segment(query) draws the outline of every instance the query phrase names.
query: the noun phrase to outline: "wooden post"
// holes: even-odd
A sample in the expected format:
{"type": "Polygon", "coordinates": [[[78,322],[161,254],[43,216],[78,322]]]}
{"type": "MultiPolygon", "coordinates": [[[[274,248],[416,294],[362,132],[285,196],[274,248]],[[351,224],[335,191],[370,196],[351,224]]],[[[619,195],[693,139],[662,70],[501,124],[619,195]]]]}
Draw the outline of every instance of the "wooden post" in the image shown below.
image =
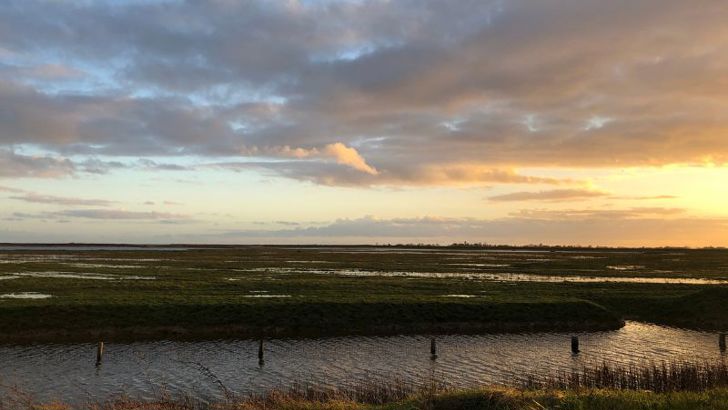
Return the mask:
{"type": "Polygon", "coordinates": [[[578,336],[572,336],[571,339],[571,350],[573,354],[577,354],[580,352],[579,345],[579,340],[578,336]]]}
{"type": "Polygon", "coordinates": [[[430,343],[431,341],[430,346],[431,360],[435,360],[438,356],[437,355],[436,338],[432,337],[430,343]]]}
{"type": "Polygon", "coordinates": [[[719,347],[721,352],[726,352],[726,333],[720,333],[719,338],[719,347]]]}
{"type": "Polygon", "coordinates": [[[101,364],[104,351],[104,342],[100,341],[97,346],[97,352],[96,365],[98,366],[101,364]]]}
{"type": "Polygon", "coordinates": [[[264,363],[264,343],[262,337],[259,342],[258,356],[259,360],[259,365],[261,365],[261,367],[264,363]]]}

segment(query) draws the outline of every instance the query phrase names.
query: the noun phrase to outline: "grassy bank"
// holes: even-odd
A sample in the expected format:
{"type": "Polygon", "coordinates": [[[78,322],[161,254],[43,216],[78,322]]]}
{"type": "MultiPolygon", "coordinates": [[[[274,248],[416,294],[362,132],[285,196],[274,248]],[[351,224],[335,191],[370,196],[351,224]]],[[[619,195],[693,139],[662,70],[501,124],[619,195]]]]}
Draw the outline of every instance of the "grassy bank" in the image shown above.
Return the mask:
{"type": "Polygon", "coordinates": [[[612,312],[628,319],[633,319],[680,327],[713,330],[728,330],[728,287],[714,287],[672,296],[653,296],[649,297],[608,295],[604,297],[596,296],[592,299],[605,306],[612,312]]]}
{"type": "Polygon", "coordinates": [[[565,300],[554,302],[510,303],[472,303],[397,301],[386,302],[234,303],[139,305],[78,305],[59,307],[50,310],[43,306],[21,306],[3,309],[1,341],[10,342],[69,341],[133,341],[166,338],[176,339],[239,338],[368,334],[512,332],[518,331],[593,330],[615,329],[623,325],[619,318],[605,309],[590,302],[565,300]],[[27,318],[34,318],[32,323],[27,323],[27,318]]]}
{"type": "Polygon", "coordinates": [[[0,407],[4,410],[196,410],[205,408],[211,410],[470,410],[542,410],[546,409],[561,410],[728,410],[728,389],[717,389],[699,392],[679,392],[663,393],[603,390],[563,391],[525,391],[509,389],[479,389],[414,397],[387,404],[366,404],[343,399],[335,399],[324,401],[312,401],[294,397],[282,396],[272,397],[264,401],[246,401],[235,403],[229,403],[200,407],[190,402],[161,400],[144,402],[126,400],[79,407],[73,407],[59,403],[13,407],[0,407]]]}
{"type": "Polygon", "coordinates": [[[364,333],[481,332],[491,331],[612,329],[621,325],[623,318],[717,330],[728,329],[728,286],[712,284],[650,283],[655,277],[676,280],[728,280],[728,252],[721,250],[567,250],[550,249],[491,250],[312,247],[227,247],[219,248],[108,250],[27,248],[0,252],[0,342],[80,341],[236,337],[281,336],[309,336],[364,333]],[[538,278],[593,278],[588,282],[494,280],[486,276],[502,274],[532,275],[538,278]],[[27,292],[50,296],[43,299],[23,299],[27,292]],[[622,283],[614,280],[639,278],[645,282],[622,283]]]}
{"type": "MultiPolygon", "coordinates": [[[[723,389],[700,392],[680,392],[662,393],[604,390],[562,391],[527,391],[486,389],[437,395],[433,397],[410,400],[383,406],[364,406],[351,408],[402,410],[411,409],[446,410],[536,410],[549,409],[572,410],[673,410],[721,410],[728,409],[728,390],[723,389]]],[[[294,404],[290,406],[284,404],[277,409],[304,409],[317,407],[308,407],[304,404],[294,404]]],[[[331,409],[342,408],[334,405],[327,407],[331,409]]],[[[326,405],[318,408],[326,409],[326,405]]]]}

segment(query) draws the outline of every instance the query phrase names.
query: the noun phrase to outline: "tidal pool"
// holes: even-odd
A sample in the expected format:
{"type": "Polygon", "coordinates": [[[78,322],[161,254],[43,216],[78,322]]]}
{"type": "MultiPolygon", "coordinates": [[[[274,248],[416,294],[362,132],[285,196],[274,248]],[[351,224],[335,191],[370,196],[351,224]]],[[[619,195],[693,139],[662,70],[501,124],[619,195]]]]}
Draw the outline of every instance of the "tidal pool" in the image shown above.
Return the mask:
{"type": "Polygon", "coordinates": [[[14,293],[0,294],[0,299],[44,299],[51,298],[52,295],[35,292],[17,292],[19,293],[14,293]]]}

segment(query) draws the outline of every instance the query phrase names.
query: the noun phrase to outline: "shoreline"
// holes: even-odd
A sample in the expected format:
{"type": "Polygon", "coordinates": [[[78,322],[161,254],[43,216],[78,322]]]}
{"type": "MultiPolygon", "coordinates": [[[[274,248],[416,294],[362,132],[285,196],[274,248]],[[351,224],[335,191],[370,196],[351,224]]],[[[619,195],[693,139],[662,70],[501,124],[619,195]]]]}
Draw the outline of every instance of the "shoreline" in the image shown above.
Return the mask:
{"type": "Polygon", "coordinates": [[[273,327],[264,328],[235,325],[188,328],[179,326],[146,326],[76,330],[70,331],[62,329],[30,331],[0,334],[0,345],[21,345],[106,342],[115,343],[124,343],[148,341],[197,341],[255,339],[277,339],[286,338],[301,339],[352,336],[436,335],[461,334],[478,334],[556,332],[591,332],[621,329],[625,324],[624,320],[608,321],[552,322],[495,322],[489,323],[467,322],[420,323],[379,325],[363,328],[339,329],[326,331],[273,327]]]}
{"type": "Polygon", "coordinates": [[[129,305],[124,304],[57,306],[10,306],[0,309],[0,343],[28,344],[37,343],[160,340],[210,340],[225,338],[320,337],[325,336],[460,333],[479,333],[541,331],[581,331],[614,329],[625,325],[620,316],[594,303],[577,300],[500,303],[414,301],[408,302],[264,302],[246,303],[129,305]]]}

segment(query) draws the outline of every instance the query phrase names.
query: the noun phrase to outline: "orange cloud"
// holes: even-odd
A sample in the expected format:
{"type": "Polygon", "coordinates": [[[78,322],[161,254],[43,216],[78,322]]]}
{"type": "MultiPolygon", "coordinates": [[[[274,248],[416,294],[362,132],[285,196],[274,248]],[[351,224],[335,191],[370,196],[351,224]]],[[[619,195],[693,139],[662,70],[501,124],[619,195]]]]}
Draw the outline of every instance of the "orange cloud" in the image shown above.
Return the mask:
{"type": "Polygon", "coordinates": [[[543,201],[554,201],[577,200],[581,200],[589,198],[600,197],[607,195],[605,192],[587,189],[560,189],[558,190],[554,190],[531,192],[516,192],[507,194],[492,196],[488,198],[491,201],[528,201],[532,200],[543,201]]]}
{"type": "Polygon", "coordinates": [[[342,143],[337,142],[337,143],[326,145],[323,150],[324,154],[334,158],[337,163],[349,166],[360,171],[373,175],[377,175],[379,172],[373,167],[367,164],[365,160],[354,148],[348,147],[342,143]]]}
{"type": "Polygon", "coordinates": [[[258,156],[283,157],[300,159],[313,158],[333,159],[337,164],[344,165],[367,174],[374,175],[378,174],[377,169],[369,165],[366,161],[356,149],[349,147],[340,142],[325,145],[322,149],[314,148],[309,149],[297,147],[291,147],[287,145],[282,146],[258,148],[259,147],[247,147],[240,151],[245,155],[258,156]]]}

